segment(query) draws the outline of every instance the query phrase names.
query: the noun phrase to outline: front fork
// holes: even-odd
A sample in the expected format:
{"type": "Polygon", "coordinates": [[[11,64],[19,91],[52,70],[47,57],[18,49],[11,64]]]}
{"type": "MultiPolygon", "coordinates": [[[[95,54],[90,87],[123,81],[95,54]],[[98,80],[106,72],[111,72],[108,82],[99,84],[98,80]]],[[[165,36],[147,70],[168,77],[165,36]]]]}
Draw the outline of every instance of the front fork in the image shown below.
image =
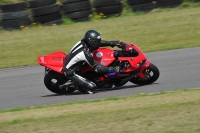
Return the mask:
{"type": "Polygon", "coordinates": [[[149,62],[151,61],[146,60],[145,64],[141,67],[140,72],[136,75],[139,77],[143,79],[145,78],[145,76],[143,72],[143,71],[149,67],[151,63],[149,62]]]}

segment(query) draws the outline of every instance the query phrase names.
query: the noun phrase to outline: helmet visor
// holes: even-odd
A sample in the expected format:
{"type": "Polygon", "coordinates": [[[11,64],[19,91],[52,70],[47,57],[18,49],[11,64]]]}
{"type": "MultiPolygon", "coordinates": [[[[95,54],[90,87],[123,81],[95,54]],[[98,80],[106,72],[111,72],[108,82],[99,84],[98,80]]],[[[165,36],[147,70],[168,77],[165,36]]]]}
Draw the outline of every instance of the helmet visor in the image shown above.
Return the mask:
{"type": "Polygon", "coordinates": [[[96,40],[92,39],[90,40],[90,44],[93,48],[98,49],[100,46],[100,40],[94,39],[96,40]]]}

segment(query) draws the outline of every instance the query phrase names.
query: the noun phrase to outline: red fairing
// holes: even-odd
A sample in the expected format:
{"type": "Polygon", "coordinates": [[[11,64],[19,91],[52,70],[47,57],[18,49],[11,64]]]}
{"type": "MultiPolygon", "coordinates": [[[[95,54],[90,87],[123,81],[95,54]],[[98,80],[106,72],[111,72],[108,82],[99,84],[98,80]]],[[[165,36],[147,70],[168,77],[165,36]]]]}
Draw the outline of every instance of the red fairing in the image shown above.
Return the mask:
{"type": "Polygon", "coordinates": [[[134,49],[136,49],[140,54],[138,57],[137,59],[136,57],[137,61],[146,60],[145,64],[143,65],[140,71],[140,73],[138,73],[138,76],[141,78],[145,78],[144,74],[143,73],[144,70],[149,67],[150,63],[150,62],[146,57],[144,53],[143,53],[141,49],[140,51],[140,48],[135,45],[134,44],[134,49]]]}
{"type": "Polygon", "coordinates": [[[127,47],[128,46],[126,49],[127,51],[132,49],[130,48],[134,48],[138,53],[139,51],[139,55],[135,57],[119,57],[118,59],[121,61],[128,61],[131,65],[133,67],[124,69],[124,72],[130,72],[135,70],[140,69],[140,73],[139,71],[138,75],[140,78],[144,78],[144,74],[142,73],[145,68],[146,70],[147,66],[148,68],[150,64],[150,60],[149,62],[145,55],[139,47],[134,44],[126,42],[127,45],[128,43],[127,47]],[[145,61],[144,65],[140,66],[137,65],[142,61],[145,61]]]}
{"type": "Polygon", "coordinates": [[[56,52],[49,54],[45,56],[39,56],[37,60],[40,65],[43,66],[44,66],[53,70],[60,73],[64,73],[62,72],[64,60],[67,55],[63,52],[61,51],[57,51],[59,52],[56,52]]]}
{"type": "Polygon", "coordinates": [[[114,56],[114,51],[110,49],[106,48],[99,48],[99,49],[93,52],[93,56],[96,61],[100,64],[105,66],[109,66],[110,64],[116,60],[114,56]]]}

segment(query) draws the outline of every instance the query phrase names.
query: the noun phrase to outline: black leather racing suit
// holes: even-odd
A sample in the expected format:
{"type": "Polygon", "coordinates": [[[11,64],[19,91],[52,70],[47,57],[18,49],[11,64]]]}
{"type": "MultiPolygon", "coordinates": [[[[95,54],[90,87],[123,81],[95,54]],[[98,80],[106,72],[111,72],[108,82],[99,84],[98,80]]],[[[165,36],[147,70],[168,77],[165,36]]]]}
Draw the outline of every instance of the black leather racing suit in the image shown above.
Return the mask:
{"type": "MultiPolygon", "coordinates": [[[[92,52],[84,42],[85,41],[81,40],[73,46],[69,53],[64,62],[64,65],[63,70],[66,77],[66,79],[70,79],[71,76],[73,76],[73,73],[75,70],[81,63],[86,62],[98,73],[107,74],[105,73],[120,71],[116,69],[118,68],[111,67],[107,67],[100,64],[96,62],[93,58],[93,56],[92,52]]],[[[105,46],[109,46],[114,47],[119,42],[117,41],[107,41],[101,40],[101,47],[105,46]]]]}

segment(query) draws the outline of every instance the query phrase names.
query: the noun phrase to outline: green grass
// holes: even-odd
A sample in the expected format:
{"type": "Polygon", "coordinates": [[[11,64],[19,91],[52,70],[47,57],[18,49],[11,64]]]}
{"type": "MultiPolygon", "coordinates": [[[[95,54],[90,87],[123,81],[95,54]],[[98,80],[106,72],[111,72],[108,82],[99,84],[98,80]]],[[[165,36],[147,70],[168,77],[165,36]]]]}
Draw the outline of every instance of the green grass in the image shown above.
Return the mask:
{"type": "Polygon", "coordinates": [[[10,31],[0,30],[0,63],[0,68],[20,66],[33,65],[37,64],[36,60],[39,55],[45,55],[55,51],[62,50],[67,53],[74,44],[83,38],[85,32],[90,29],[95,29],[101,33],[102,39],[107,40],[119,40],[136,43],[144,52],[166,50],[184,48],[192,47],[196,47],[200,46],[200,11],[199,13],[200,8],[199,4],[185,2],[181,7],[170,9],[156,9],[148,13],[133,13],[125,10],[123,14],[119,17],[114,17],[107,19],[84,22],[75,23],[65,18],[65,24],[58,26],[50,26],[34,25],[27,27],[22,30],[18,30],[10,31]]]}
{"type": "Polygon", "coordinates": [[[27,1],[26,2],[29,0],[0,0],[0,4],[4,4],[15,3],[27,1]]]}
{"type": "Polygon", "coordinates": [[[152,94],[142,94],[134,96],[125,97],[121,97],[102,99],[91,101],[86,101],[70,103],[66,104],[56,105],[37,107],[6,110],[0,112],[0,133],[19,133],[23,132],[36,133],[59,133],[63,132],[68,133],[74,132],[79,133],[103,133],[101,132],[110,133],[114,132],[119,133],[125,132],[132,133],[134,132],[139,133],[186,133],[190,132],[195,133],[200,133],[200,89],[194,89],[190,90],[184,89],[186,90],[178,90],[173,92],[169,92],[152,94]]]}

